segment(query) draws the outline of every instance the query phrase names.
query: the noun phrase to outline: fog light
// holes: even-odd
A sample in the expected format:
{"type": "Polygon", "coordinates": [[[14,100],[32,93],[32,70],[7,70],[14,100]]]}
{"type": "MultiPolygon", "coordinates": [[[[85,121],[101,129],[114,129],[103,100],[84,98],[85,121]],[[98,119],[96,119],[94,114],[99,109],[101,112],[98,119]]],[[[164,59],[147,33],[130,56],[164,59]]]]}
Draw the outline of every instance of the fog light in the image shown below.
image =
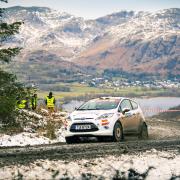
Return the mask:
{"type": "Polygon", "coordinates": [[[104,126],[105,129],[109,129],[109,126],[104,126]]]}

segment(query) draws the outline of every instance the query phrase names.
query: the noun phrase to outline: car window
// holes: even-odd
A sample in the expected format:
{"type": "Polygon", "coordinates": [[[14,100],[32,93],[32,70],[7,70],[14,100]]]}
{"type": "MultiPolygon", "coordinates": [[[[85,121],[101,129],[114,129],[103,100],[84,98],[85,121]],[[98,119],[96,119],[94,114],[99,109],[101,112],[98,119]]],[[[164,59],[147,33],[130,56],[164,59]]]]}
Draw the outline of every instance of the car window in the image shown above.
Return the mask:
{"type": "Polygon", "coordinates": [[[132,101],[131,102],[133,110],[137,109],[138,108],[138,104],[136,102],[132,101]]]}
{"type": "Polygon", "coordinates": [[[86,110],[108,110],[117,108],[120,100],[116,100],[116,99],[114,100],[92,100],[85,103],[76,110],[80,110],[78,111],[86,110]]]}
{"type": "Polygon", "coordinates": [[[127,109],[133,110],[132,109],[132,108],[131,104],[129,100],[123,100],[121,103],[120,107],[121,111],[126,108],[127,109]]]}

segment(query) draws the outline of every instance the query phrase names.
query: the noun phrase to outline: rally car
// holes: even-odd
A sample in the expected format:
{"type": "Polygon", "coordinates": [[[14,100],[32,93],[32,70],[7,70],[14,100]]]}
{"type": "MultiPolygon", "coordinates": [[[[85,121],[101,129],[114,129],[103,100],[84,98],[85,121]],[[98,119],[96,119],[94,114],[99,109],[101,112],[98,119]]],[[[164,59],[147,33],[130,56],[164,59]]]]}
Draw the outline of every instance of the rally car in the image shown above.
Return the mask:
{"type": "Polygon", "coordinates": [[[91,100],[85,103],[78,108],[67,117],[65,128],[66,129],[65,134],[65,138],[67,143],[74,143],[78,142],[80,137],[97,137],[101,141],[108,137],[113,141],[118,142],[123,140],[124,136],[128,134],[136,135],[140,138],[144,139],[148,138],[148,130],[146,122],[142,111],[138,103],[131,99],[123,97],[102,97],[95,99],[91,100]]]}

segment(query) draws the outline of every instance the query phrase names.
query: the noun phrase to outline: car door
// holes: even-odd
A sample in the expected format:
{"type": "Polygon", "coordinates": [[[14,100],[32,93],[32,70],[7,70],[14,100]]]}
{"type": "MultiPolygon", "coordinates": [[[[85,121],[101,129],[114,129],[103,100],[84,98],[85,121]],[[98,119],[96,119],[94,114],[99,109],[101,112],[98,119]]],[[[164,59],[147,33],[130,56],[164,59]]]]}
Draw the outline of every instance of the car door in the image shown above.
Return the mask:
{"type": "Polygon", "coordinates": [[[133,126],[133,119],[132,110],[132,106],[129,100],[128,99],[124,99],[120,104],[119,108],[120,116],[120,120],[122,124],[123,128],[123,131],[126,133],[133,131],[134,127],[133,126]],[[123,111],[122,113],[123,109],[130,109],[130,111],[124,114],[123,115],[123,111]]]}
{"type": "Polygon", "coordinates": [[[131,111],[133,119],[132,122],[132,124],[130,124],[134,127],[132,129],[137,132],[139,129],[140,124],[142,119],[141,120],[141,115],[139,110],[138,105],[135,101],[131,100],[130,100],[132,107],[132,111],[131,111]]]}

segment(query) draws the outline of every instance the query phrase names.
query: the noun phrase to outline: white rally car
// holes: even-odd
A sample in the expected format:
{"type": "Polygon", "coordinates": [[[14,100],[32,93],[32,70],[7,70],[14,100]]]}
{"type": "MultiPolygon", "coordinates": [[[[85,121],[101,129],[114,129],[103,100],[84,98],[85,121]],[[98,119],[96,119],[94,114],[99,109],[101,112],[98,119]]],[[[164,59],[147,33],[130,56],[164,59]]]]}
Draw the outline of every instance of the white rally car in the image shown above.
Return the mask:
{"type": "Polygon", "coordinates": [[[94,99],[87,102],[82,105],[69,115],[66,121],[65,128],[66,130],[65,134],[65,138],[67,143],[76,143],[79,139],[79,137],[96,137],[100,140],[104,140],[105,137],[110,137],[112,140],[117,142],[122,140],[125,134],[135,134],[139,137],[144,139],[148,137],[148,131],[146,122],[141,109],[139,105],[135,101],[128,98],[120,97],[101,97],[103,98],[94,99]]]}

